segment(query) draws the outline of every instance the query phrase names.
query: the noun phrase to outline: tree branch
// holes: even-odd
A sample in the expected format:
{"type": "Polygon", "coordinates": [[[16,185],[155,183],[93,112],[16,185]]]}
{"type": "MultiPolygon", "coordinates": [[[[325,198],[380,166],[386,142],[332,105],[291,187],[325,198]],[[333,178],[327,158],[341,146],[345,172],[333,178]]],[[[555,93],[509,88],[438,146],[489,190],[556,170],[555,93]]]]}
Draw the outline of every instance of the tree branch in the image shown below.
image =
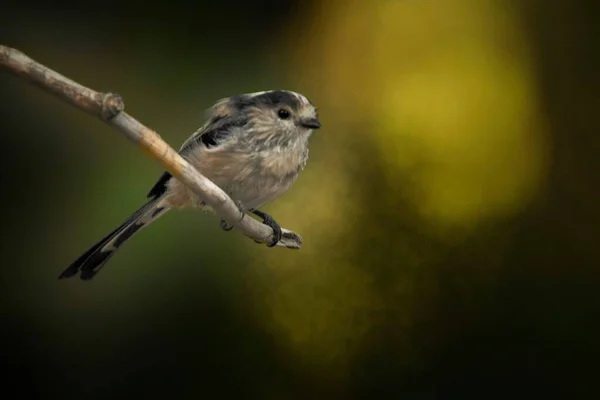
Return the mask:
{"type": "MultiPolygon", "coordinates": [[[[0,66],[72,105],[100,118],[111,125],[155,159],[174,177],[199,195],[220,217],[252,239],[264,243],[270,243],[273,239],[273,230],[251,217],[241,213],[236,205],[223,190],[201,174],[172,148],[155,132],[142,124],[124,111],[124,102],[119,95],[111,93],[100,93],[79,84],[42,65],[15,49],[0,45],[0,66]]],[[[283,228],[283,236],[276,246],[299,249],[302,243],[302,236],[283,228]]]]}

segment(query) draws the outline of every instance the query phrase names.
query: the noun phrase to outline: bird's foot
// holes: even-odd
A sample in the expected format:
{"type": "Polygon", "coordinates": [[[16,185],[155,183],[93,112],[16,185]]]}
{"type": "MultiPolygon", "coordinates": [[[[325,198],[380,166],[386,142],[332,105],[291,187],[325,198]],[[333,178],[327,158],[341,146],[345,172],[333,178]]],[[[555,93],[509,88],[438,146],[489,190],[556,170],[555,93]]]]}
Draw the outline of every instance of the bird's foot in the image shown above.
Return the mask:
{"type": "Polygon", "coordinates": [[[220,227],[225,231],[229,231],[233,229],[233,226],[229,226],[225,220],[221,219],[220,222],[220,227]]]}
{"type": "MultiPolygon", "coordinates": [[[[240,219],[241,222],[246,212],[246,208],[244,206],[241,202],[241,201],[238,200],[234,202],[238,208],[238,209],[242,215],[240,219]]],[[[233,226],[229,226],[225,220],[221,219],[220,222],[220,227],[225,231],[229,231],[233,229],[233,226]]]]}
{"type": "MultiPolygon", "coordinates": [[[[272,216],[259,210],[251,210],[252,213],[258,216],[263,219],[262,223],[272,228],[274,233],[273,236],[273,241],[269,244],[267,244],[267,247],[273,247],[281,240],[282,234],[282,230],[279,224],[274,220],[272,216]]],[[[258,243],[262,242],[254,241],[258,243]]]]}

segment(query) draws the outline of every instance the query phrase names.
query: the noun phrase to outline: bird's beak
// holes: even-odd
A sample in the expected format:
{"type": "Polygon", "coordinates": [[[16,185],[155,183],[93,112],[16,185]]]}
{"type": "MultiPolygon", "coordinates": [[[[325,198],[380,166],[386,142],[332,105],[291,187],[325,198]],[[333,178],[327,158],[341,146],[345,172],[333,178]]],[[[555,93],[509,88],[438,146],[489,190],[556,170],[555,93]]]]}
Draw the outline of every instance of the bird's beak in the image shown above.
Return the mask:
{"type": "Polygon", "coordinates": [[[300,121],[300,125],[306,128],[313,129],[317,129],[321,128],[321,124],[317,118],[305,118],[307,119],[303,119],[300,121]]]}

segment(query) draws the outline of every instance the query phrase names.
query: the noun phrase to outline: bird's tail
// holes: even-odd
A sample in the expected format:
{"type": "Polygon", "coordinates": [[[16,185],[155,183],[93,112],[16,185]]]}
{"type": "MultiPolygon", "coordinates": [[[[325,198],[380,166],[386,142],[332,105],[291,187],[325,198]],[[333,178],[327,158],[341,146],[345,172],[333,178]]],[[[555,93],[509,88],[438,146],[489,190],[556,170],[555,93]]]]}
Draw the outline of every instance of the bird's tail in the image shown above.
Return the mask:
{"type": "Polygon", "coordinates": [[[156,197],[151,199],[140,208],[117,228],[91,247],[68,267],[59,277],[59,279],[68,278],[73,276],[80,272],[80,278],[83,280],[88,280],[94,277],[95,275],[124,242],[133,236],[141,229],[157,219],[170,209],[161,201],[161,197],[156,197]]]}

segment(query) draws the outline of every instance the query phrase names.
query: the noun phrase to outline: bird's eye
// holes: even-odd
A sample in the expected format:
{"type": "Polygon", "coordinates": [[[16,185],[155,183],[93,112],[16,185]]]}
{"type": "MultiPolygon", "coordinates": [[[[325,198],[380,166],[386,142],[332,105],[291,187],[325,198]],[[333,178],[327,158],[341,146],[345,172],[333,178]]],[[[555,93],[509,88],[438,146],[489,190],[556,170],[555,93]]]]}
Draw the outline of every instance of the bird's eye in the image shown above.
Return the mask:
{"type": "Polygon", "coordinates": [[[288,119],[290,116],[290,112],[288,110],[284,109],[279,109],[278,112],[278,117],[282,119],[288,119]]]}

